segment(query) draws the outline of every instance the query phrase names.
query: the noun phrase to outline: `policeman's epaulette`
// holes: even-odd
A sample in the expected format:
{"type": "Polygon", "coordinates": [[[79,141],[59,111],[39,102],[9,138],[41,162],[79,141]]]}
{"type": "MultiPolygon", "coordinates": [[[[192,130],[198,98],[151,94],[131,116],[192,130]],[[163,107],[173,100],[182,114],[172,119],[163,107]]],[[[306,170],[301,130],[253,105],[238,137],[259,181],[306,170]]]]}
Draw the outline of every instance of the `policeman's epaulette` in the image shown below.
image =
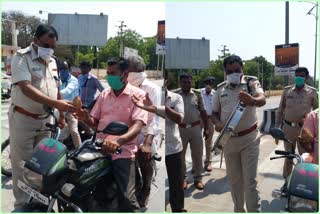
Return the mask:
{"type": "Polygon", "coordinates": [[[294,86],[292,85],[287,85],[289,86],[285,86],[284,89],[288,89],[294,86]]]}
{"type": "Polygon", "coordinates": [[[225,81],[217,85],[217,89],[226,85],[227,82],[225,81]]]}
{"type": "Polygon", "coordinates": [[[27,53],[31,51],[31,48],[29,47],[22,49],[16,51],[17,54],[21,54],[22,55],[27,53]]]}
{"type": "Polygon", "coordinates": [[[248,75],[244,75],[244,77],[245,81],[250,80],[250,81],[259,79],[255,76],[248,75]]]}
{"type": "Polygon", "coordinates": [[[308,87],[312,90],[318,91],[317,90],[317,89],[309,85],[305,85],[308,87]]]}
{"type": "Polygon", "coordinates": [[[182,88],[179,88],[170,90],[171,91],[174,93],[176,93],[180,91],[181,89],[182,88]]]}

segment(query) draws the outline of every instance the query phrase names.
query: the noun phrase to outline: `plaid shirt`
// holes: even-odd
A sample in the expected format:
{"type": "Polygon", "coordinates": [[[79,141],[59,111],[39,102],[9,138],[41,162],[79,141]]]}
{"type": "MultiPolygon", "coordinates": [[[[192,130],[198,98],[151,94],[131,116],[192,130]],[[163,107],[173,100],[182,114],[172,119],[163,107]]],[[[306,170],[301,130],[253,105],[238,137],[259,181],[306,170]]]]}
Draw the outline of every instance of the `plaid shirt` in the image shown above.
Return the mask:
{"type": "Polygon", "coordinates": [[[78,77],[79,85],[79,92],[81,100],[84,106],[87,107],[94,101],[95,95],[98,89],[100,92],[104,90],[104,88],[96,76],[95,76],[90,73],[86,75],[81,75],[78,77]]]}

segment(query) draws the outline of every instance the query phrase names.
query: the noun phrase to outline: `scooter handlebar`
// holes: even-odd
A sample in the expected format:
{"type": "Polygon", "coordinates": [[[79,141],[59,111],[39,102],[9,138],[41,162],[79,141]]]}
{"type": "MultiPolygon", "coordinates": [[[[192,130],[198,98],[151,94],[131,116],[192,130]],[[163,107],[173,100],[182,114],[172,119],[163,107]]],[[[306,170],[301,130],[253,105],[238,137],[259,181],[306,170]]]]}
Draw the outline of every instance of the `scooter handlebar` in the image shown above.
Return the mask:
{"type": "Polygon", "coordinates": [[[275,150],[275,154],[280,155],[288,155],[293,154],[291,152],[280,150],[275,150]]]}

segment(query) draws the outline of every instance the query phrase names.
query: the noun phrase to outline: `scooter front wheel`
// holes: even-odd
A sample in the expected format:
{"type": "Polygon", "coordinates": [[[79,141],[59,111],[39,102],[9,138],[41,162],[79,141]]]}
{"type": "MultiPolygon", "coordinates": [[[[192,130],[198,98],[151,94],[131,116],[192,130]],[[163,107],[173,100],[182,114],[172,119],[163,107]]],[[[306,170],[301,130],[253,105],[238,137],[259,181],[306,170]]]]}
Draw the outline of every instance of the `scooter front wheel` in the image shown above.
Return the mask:
{"type": "Polygon", "coordinates": [[[1,146],[1,156],[2,154],[1,161],[1,170],[2,174],[8,177],[12,177],[12,168],[11,161],[10,144],[10,140],[9,138],[3,142],[1,146]]]}

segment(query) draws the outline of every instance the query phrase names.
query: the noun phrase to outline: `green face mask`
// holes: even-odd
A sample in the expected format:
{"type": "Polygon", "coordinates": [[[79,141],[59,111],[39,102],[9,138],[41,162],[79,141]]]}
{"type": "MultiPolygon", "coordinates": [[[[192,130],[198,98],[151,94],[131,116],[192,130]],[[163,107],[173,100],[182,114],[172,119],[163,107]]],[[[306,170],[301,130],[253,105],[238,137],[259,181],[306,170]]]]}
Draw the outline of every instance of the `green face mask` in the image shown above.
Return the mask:
{"type": "Polygon", "coordinates": [[[118,76],[107,75],[105,78],[108,83],[113,90],[119,90],[123,88],[124,87],[124,83],[122,82],[120,78],[122,77],[118,76]]]}
{"type": "Polygon", "coordinates": [[[305,81],[305,78],[303,77],[297,76],[294,78],[295,84],[298,88],[299,87],[303,86],[305,81]]]}

